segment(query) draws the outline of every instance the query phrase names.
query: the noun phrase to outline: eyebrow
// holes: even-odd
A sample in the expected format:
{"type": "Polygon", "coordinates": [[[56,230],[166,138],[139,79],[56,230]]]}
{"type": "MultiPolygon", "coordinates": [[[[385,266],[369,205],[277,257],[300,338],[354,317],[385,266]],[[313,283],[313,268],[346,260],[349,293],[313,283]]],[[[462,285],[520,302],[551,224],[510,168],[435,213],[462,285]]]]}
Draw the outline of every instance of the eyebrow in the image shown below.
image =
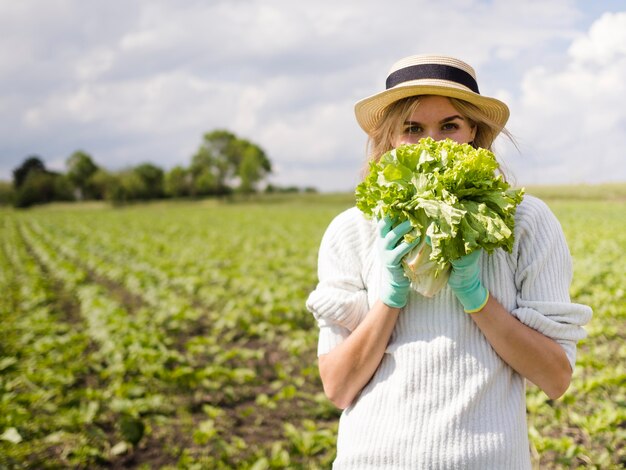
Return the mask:
{"type": "MultiPolygon", "coordinates": [[[[464,119],[461,115],[454,115],[447,117],[439,121],[439,124],[442,124],[458,119],[465,121],[465,117],[464,119]]],[[[416,121],[405,121],[404,125],[411,125],[422,124],[416,121]]]]}

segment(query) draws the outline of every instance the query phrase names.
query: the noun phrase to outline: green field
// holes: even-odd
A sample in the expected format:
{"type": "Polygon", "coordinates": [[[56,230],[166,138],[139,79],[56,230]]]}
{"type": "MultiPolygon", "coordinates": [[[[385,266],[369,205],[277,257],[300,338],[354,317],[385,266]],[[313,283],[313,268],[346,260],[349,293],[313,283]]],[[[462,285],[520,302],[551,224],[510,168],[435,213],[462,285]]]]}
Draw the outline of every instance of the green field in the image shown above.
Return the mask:
{"type": "MultiPolygon", "coordinates": [[[[0,208],[0,325],[0,468],[192,468],[328,468],[333,458],[338,412],[323,396],[316,364],[317,327],[303,304],[316,282],[316,257],[321,236],[332,217],[352,204],[351,195],[295,195],[246,200],[155,203],[114,209],[104,205],[57,205],[18,212],[0,208]]],[[[537,468],[625,468],[626,464],[626,186],[615,185],[610,188],[531,188],[529,192],[543,196],[561,221],[574,258],[575,278],[571,292],[574,300],[594,307],[588,338],[581,342],[572,386],[564,397],[553,402],[531,385],[526,393],[533,457],[537,468]]]]}

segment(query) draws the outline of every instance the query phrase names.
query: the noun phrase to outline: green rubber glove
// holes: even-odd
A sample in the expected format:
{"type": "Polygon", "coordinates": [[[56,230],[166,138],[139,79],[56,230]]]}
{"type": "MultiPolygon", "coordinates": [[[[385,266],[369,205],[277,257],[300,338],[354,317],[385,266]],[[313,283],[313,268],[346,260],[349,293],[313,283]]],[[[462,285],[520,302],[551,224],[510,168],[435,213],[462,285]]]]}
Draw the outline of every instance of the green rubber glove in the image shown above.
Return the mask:
{"type": "Polygon", "coordinates": [[[451,262],[452,268],[448,281],[449,285],[461,303],[466,313],[474,313],[480,311],[486,304],[490,294],[482,284],[480,278],[480,273],[479,262],[481,250],[477,250],[471,253],[451,262]]]}
{"type": "Polygon", "coordinates": [[[393,228],[393,222],[390,218],[386,217],[378,222],[378,231],[379,237],[377,243],[378,252],[384,272],[383,279],[380,291],[380,298],[386,305],[396,308],[403,308],[407,303],[410,286],[410,281],[404,273],[404,269],[401,262],[403,257],[415,246],[419,243],[418,239],[409,244],[402,240],[403,236],[412,230],[410,221],[406,220],[397,226],[393,228]]]}

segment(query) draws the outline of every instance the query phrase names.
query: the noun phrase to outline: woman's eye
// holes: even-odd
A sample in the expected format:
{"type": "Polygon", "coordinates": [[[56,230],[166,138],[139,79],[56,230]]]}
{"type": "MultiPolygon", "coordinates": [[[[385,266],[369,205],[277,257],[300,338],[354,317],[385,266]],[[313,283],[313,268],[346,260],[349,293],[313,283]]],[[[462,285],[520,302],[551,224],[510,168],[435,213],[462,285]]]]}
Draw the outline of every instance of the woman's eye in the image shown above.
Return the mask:
{"type": "Polygon", "coordinates": [[[405,129],[404,133],[407,134],[416,134],[421,132],[422,131],[421,127],[416,125],[411,125],[413,126],[407,126],[405,129]]]}
{"type": "Polygon", "coordinates": [[[455,123],[447,123],[442,126],[442,130],[447,131],[455,131],[459,129],[459,125],[455,123]]]}

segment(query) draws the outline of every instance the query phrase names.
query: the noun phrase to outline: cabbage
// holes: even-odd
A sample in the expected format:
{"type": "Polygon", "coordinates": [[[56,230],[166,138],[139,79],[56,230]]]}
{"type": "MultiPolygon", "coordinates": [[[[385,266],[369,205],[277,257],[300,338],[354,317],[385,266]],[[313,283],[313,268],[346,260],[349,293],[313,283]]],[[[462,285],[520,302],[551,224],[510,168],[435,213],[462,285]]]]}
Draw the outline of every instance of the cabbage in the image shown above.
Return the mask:
{"type": "Polygon", "coordinates": [[[514,240],[514,219],[516,208],[523,199],[524,189],[511,189],[501,174],[497,174],[498,164],[493,153],[485,149],[476,149],[468,144],[460,144],[448,139],[441,141],[425,138],[414,144],[403,145],[384,154],[378,162],[371,162],[368,174],[356,189],[356,205],[366,216],[381,219],[387,215],[397,224],[410,219],[413,230],[404,237],[408,243],[419,237],[421,241],[403,260],[403,265],[414,289],[426,296],[433,296],[446,284],[450,269],[450,262],[481,248],[490,254],[499,247],[511,253],[514,240]]]}

